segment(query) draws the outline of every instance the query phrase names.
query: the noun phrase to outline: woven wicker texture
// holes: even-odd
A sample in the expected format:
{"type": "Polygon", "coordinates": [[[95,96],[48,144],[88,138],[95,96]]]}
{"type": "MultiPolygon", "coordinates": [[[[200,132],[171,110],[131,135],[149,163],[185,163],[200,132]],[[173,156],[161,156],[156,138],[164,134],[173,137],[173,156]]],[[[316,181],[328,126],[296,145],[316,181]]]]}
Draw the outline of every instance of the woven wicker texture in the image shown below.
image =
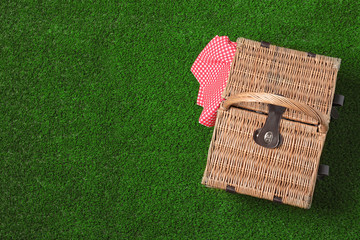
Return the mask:
{"type": "MultiPolygon", "coordinates": [[[[278,94],[299,101],[317,109],[326,115],[328,123],[329,122],[332,103],[335,89],[336,79],[341,60],[340,59],[319,55],[309,58],[308,53],[280,47],[272,45],[269,48],[261,47],[262,43],[242,38],[237,39],[237,50],[231,68],[227,85],[223,94],[224,99],[242,92],[265,92],[278,94]]],[[[296,111],[290,110],[285,113],[283,117],[307,123],[316,124],[316,121],[306,115],[296,111]]],[[[265,104],[253,103],[244,103],[239,106],[259,111],[267,112],[267,108],[265,104]]]]}
{"type": "Polygon", "coordinates": [[[269,48],[263,47],[257,42],[240,38],[227,85],[223,95],[226,99],[218,110],[216,122],[211,143],[209,149],[207,164],[203,178],[202,183],[210,187],[225,189],[230,186],[231,191],[271,200],[279,200],[283,203],[303,208],[310,208],[312,201],[321,155],[327,132],[333,96],[335,91],[336,77],[341,60],[323,56],[309,57],[307,53],[273,46],[269,48]],[[254,142],[253,136],[255,131],[263,126],[267,117],[267,104],[279,105],[287,108],[280,123],[280,133],[283,137],[283,141],[279,148],[272,149],[263,147],[254,142]]]}
{"type": "Polygon", "coordinates": [[[241,94],[234,95],[230,97],[223,103],[223,107],[227,109],[232,105],[236,106],[243,102],[260,102],[284,107],[289,110],[294,110],[298,112],[303,113],[313,118],[318,124],[319,122],[318,129],[320,133],[326,133],[328,129],[328,123],[327,119],[324,114],[313,108],[305,104],[298,101],[281,96],[275,94],[265,93],[239,93],[241,94]]]}
{"type": "Polygon", "coordinates": [[[254,131],[262,126],[265,121],[267,116],[262,114],[235,108],[230,108],[230,110],[219,109],[213,136],[209,150],[207,164],[202,183],[208,186],[223,189],[228,185],[234,186],[236,192],[270,200],[276,197],[281,197],[283,203],[293,205],[304,208],[310,208],[313,193],[316,180],[319,161],[326,134],[317,133],[317,127],[282,119],[280,125],[280,131],[284,139],[283,143],[279,148],[273,149],[264,148],[256,144],[253,138],[254,131]]]}

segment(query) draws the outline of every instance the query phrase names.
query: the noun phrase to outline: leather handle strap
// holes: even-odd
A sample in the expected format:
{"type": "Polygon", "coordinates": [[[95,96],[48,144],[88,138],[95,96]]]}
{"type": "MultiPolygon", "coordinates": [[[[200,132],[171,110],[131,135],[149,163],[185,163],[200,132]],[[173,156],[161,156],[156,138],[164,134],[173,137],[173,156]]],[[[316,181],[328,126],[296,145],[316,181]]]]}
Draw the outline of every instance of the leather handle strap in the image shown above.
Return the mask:
{"type": "Polygon", "coordinates": [[[247,92],[245,93],[241,93],[230,97],[222,103],[222,107],[227,110],[233,105],[242,102],[257,102],[275,105],[291,109],[297,111],[302,112],[309,116],[315,118],[319,123],[319,133],[326,133],[328,129],[328,123],[327,119],[325,115],[319,111],[305,104],[298,101],[281,96],[273,94],[267,93],[263,93],[247,92]]]}

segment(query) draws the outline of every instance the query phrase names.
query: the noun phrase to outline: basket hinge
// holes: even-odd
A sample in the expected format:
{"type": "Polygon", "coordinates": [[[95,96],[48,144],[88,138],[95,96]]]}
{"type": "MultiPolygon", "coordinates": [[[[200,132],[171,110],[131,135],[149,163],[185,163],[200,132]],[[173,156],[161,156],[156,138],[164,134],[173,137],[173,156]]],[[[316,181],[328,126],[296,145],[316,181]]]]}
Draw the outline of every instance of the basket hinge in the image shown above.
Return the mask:
{"type": "Polygon", "coordinates": [[[226,192],[235,193],[236,193],[235,188],[234,186],[228,185],[226,187],[226,192]]]}
{"type": "Polygon", "coordinates": [[[311,57],[315,58],[316,56],[316,54],[310,52],[309,51],[307,56],[310,57],[311,57]]]}
{"type": "Polygon", "coordinates": [[[280,197],[274,196],[273,201],[273,202],[282,204],[283,202],[282,201],[282,197],[280,197]]]}
{"type": "Polygon", "coordinates": [[[321,179],[325,177],[325,176],[329,176],[329,166],[327,165],[320,164],[318,170],[318,178],[321,179]]]}
{"type": "Polygon", "coordinates": [[[333,101],[333,106],[343,106],[344,102],[344,96],[339,94],[335,94],[333,101]]]}
{"type": "Polygon", "coordinates": [[[261,47],[269,48],[270,47],[270,43],[269,42],[261,41],[261,47]]]}
{"type": "Polygon", "coordinates": [[[344,102],[344,97],[343,95],[335,94],[333,101],[331,112],[331,115],[332,119],[338,119],[339,117],[339,113],[336,108],[336,107],[343,106],[344,102]]]}

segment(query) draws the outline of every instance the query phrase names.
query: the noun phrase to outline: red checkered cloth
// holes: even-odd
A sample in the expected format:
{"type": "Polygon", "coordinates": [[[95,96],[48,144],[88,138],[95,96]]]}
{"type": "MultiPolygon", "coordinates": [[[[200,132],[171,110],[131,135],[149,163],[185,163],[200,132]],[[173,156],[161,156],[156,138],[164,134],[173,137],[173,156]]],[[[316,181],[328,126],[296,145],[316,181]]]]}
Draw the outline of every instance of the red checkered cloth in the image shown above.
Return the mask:
{"type": "Polygon", "coordinates": [[[200,84],[197,102],[197,104],[203,107],[203,110],[200,116],[199,123],[206,126],[211,127],[215,125],[216,115],[217,109],[219,108],[220,104],[223,99],[221,95],[225,87],[230,70],[231,63],[234,57],[236,49],[236,42],[231,42],[227,36],[216,36],[211,40],[198,56],[191,68],[191,71],[200,84]]]}

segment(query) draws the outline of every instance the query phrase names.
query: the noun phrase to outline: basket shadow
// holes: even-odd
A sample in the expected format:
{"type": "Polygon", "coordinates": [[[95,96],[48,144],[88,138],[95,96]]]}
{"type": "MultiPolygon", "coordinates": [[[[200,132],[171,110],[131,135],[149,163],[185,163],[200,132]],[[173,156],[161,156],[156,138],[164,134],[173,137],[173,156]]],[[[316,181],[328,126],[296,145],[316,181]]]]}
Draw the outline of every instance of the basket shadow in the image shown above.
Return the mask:
{"type": "MultiPolygon", "coordinates": [[[[355,111],[355,112],[350,108],[346,109],[346,108],[340,110],[341,118],[331,122],[329,130],[320,161],[320,163],[325,164],[330,166],[330,173],[328,177],[323,180],[317,181],[313,198],[312,208],[318,213],[324,215],[330,214],[331,215],[353,214],[354,210],[357,206],[359,201],[356,197],[360,188],[358,168],[360,170],[360,161],[358,161],[360,154],[360,148],[356,147],[360,141],[359,128],[357,122],[360,117],[359,113],[355,111]]],[[[356,108],[357,103],[353,103],[352,106],[356,108]]]]}

